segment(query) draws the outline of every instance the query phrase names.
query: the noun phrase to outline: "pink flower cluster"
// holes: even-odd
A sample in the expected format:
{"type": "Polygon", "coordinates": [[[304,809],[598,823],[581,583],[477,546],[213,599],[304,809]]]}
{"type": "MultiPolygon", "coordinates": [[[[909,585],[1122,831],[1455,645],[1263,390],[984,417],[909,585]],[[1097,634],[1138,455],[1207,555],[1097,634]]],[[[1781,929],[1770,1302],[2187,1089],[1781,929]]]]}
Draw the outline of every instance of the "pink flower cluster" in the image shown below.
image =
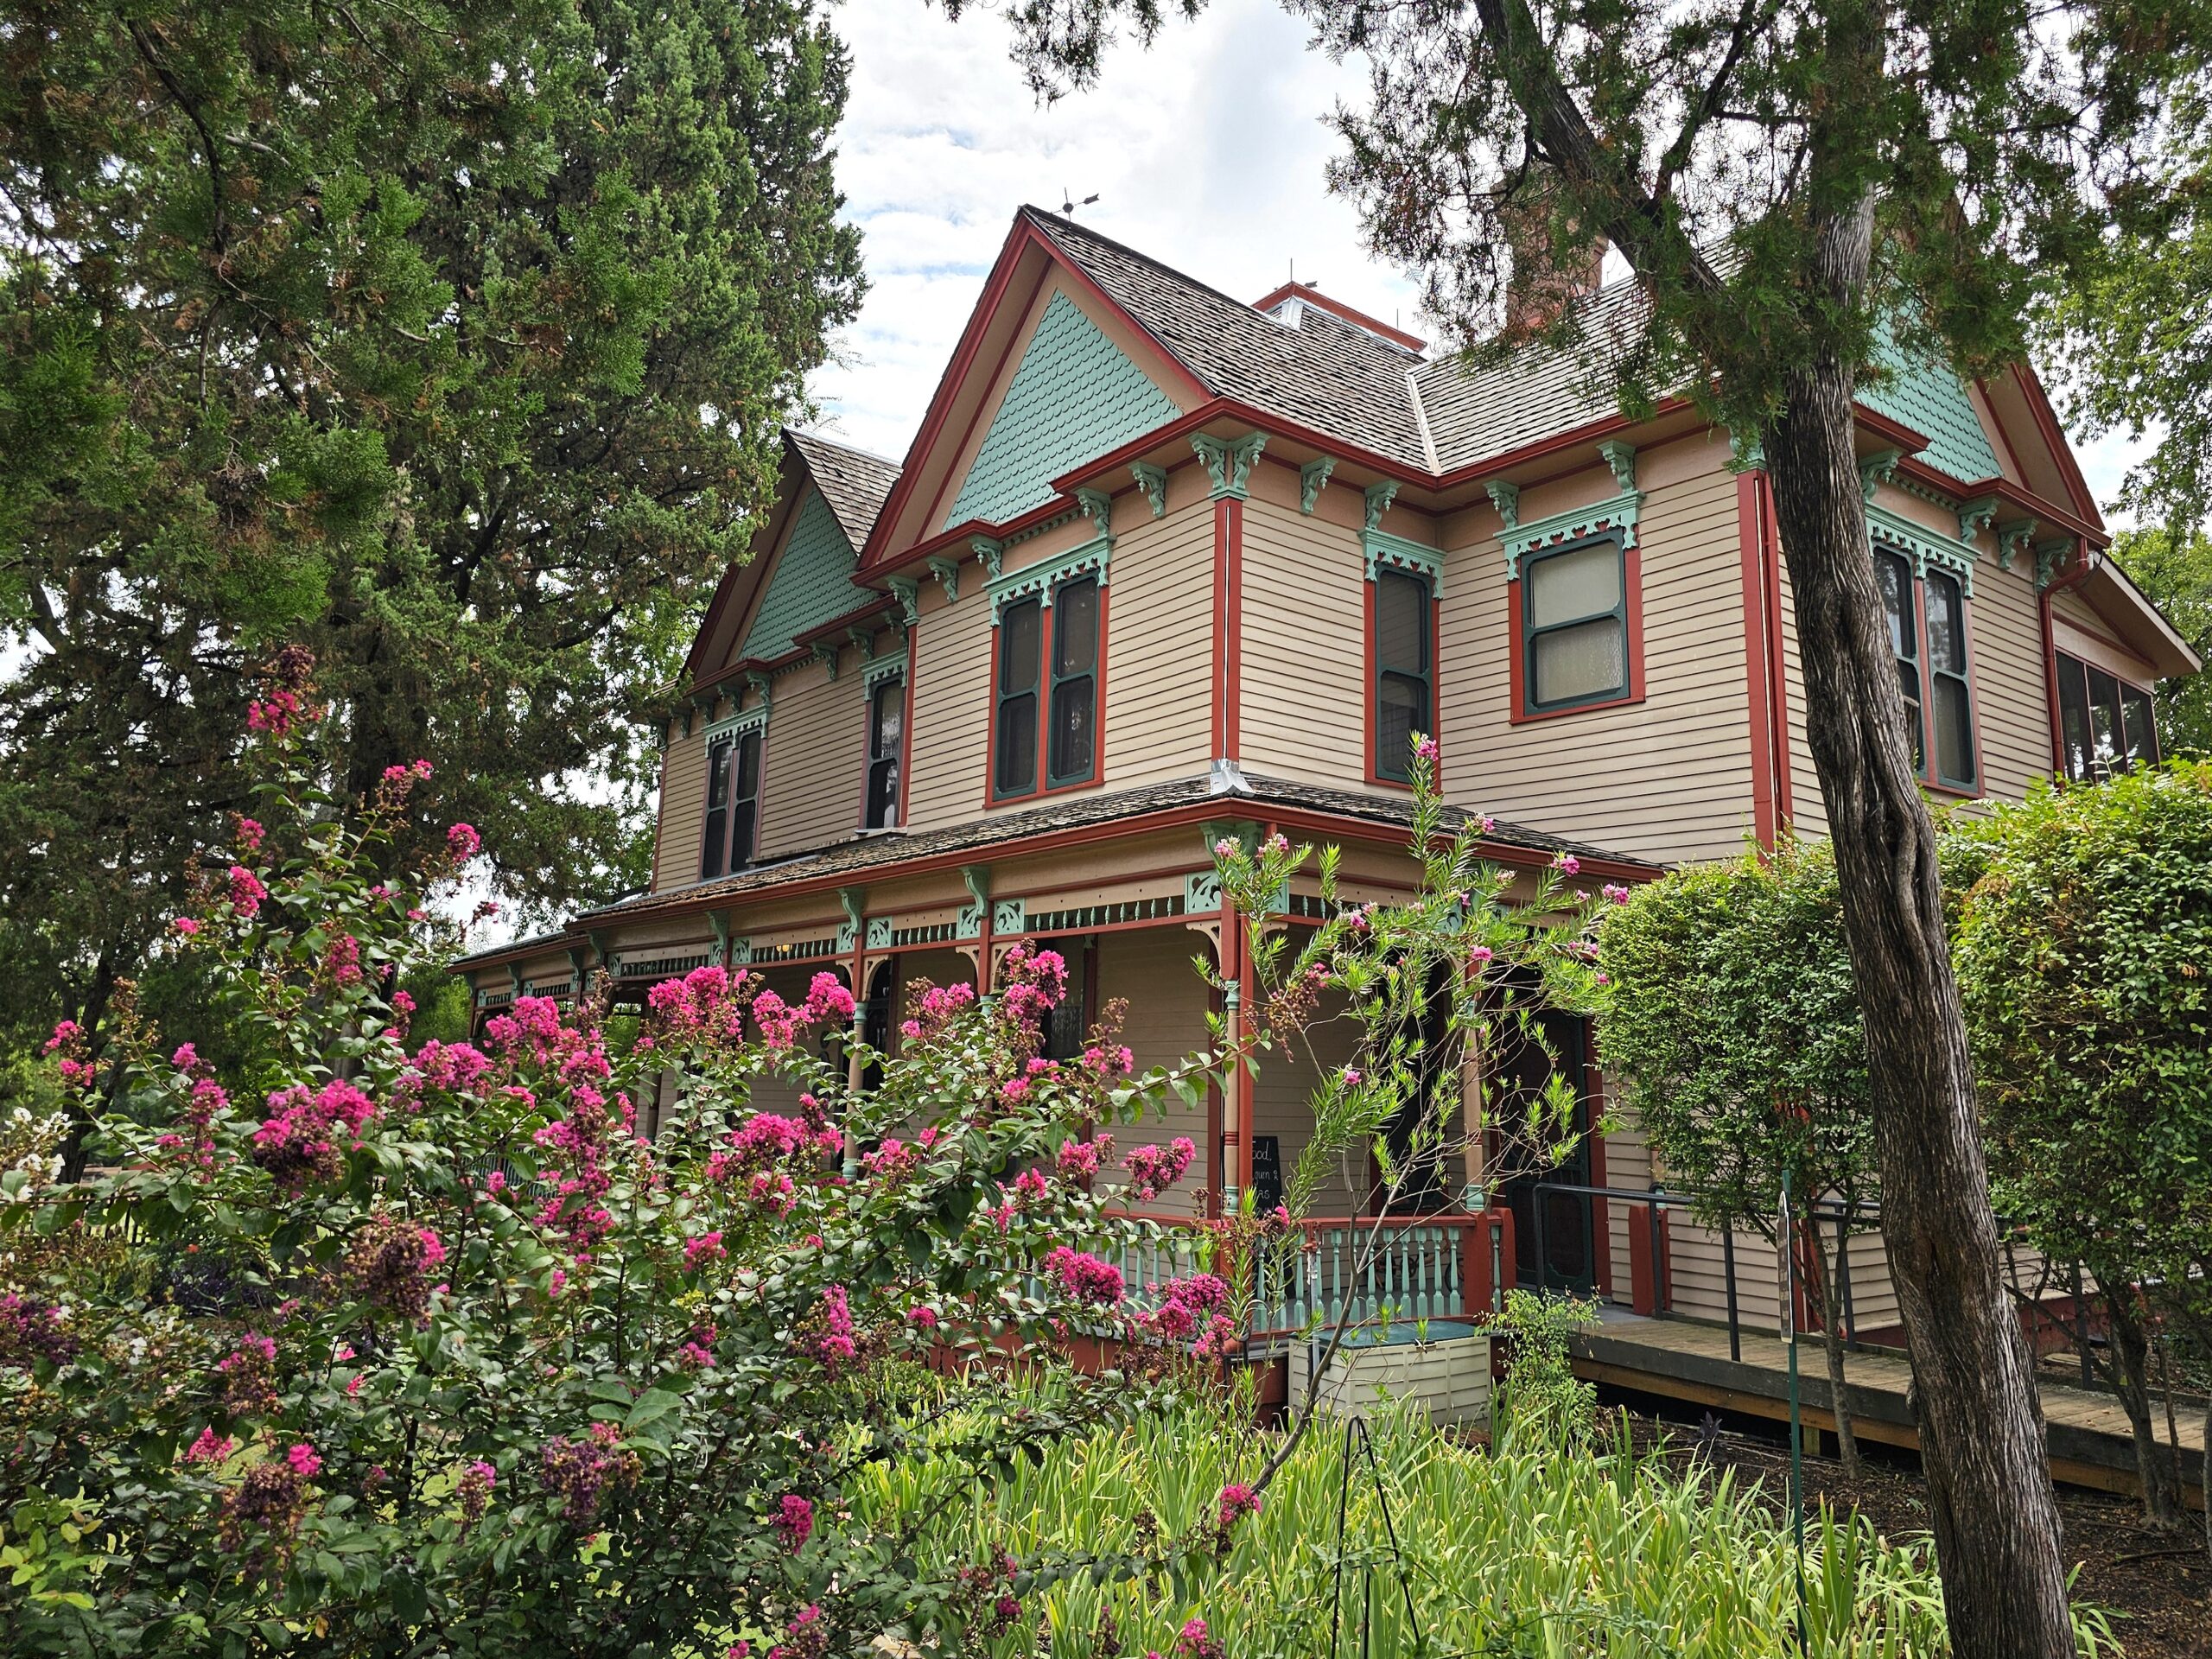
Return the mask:
{"type": "Polygon", "coordinates": [[[232,1416],[262,1414],[274,1410],[278,1402],[275,1386],[276,1343],[267,1336],[249,1333],[230,1354],[219,1363],[216,1369],[226,1379],[225,1408],[232,1416]]]}
{"type": "Polygon", "coordinates": [[[727,1254],[722,1243],[724,1234],[717,1230],[696,1236],[686,1241],[684,1247],[684,1262],[687,1271],[696,1272],[702,1262],[722,1259],[727,1254]]]}
{"type": "Polygon", "coordinates": [[[287,687],[273,690],[266,698],[250,702],[248,714],[248,730],[281,739],[289,736],[297,724],[311,716],[299,694],[287,687]]]}
{"type": "Polygon", "coordinates": [[[1250,1486],[1242,1484],[1230,1484],[1224,1488],[1218,1498],[1217,1525],[1225,1534],[1243,1516],[1258,1513],[1262,1506],[1262,1497],[1250,1486]]]}
{"type": "Polygon", "coordinates": [[[465,822],[458,822],[449,826],[447,834],[448,852],[456,863],[464,863],[475,855],[480,848],[481,839],[480,833],[470,824],[465,822]]]}
{"type": "Polygon", "coordinates": [[[713,1347],[718,1335],[717,1327],[710,1321],[701,1321],[693,1326],[683,1343],[676,1351],[677,1362],[682,1369],[693,1371],[704,1370],[714,1364],[713,1347]]]}
{"type": "Polygon", "coordinates": [[[912,1173],[919,1161],[922,1154],[920,1147],[889,1136],[874,1151],[864,1154],[861,1161],[864,1168],[883,1185],[893,1185],[912,1173]]]}
{"type": "Polygon", "coordinates": [[[1036,1025],[1060,1001],[1065,992],[1067,975],[1065,958],[1054,950],[1036,948],[1022,940],[1007,950],[1000,965],[996,982],[1001,1005],[1008,1018],[1020,1025],[1036,1025]]]}
{"type": "Polygon", "coordinates": [[[415,1112],[420,1112],[424,1090],[432,1090],[448,1094],[463,1094],[473,1090],[492,1068],[492,1059],[468,1043],[448,1043],[434,1039],[426,1041],[395,1081],[391,1091],[393,1099],[415,1112]]]}
{"type": "Polygon", "coordinates": [[[463,1466],[456,1480],[455,1491],[462,1512],[464,1528],[473,1528],[480,1522],[487,1509],[490,1497],[497,1482],[497,1472],[493,1465],[480,1459],[470,1461],[463,1466]]]}
{"type": "Polygon", "coordinates": [[[1083,1050],[1081,1060],[1084,1068],[1097,1074],[1102,1080],[1109,1080],[1128,1076],[1133,1071],[1134,1064],[1132,1051],[1126,1046],[1094,1044],[1083,1050]]]}
{"type": "Polygon", "coordinates": [[[1085,1306],[1109,1307],[1117,1305],[1126,1294],[1124,1278],[1119,1268],[1087,1251],[1079,1252],[1065,1246],[1058,1246],[1045,1257],[1045,1268],[1056,1278],[1065,1296],[1085,1306]]]}
{"type": "Polygon", "coordinates": [[[271,1174],[281,1189],[296,1193],[313,1182],[334,1180],[344,1173],[344,1154],[340,1145],[340,1129],[353,1145],[376,1109],[360,1089],[348,1080],[334,1077],[311,1096],[303,1084],[273,1092],[266,1098],[270,1116],[252,1134],[251,1160],[271,1174]]]}
{"type": "Polygon", "coordinates": [[[27,1366],[37,1359],[61,1364],[75,1354],[78,1344],[64,1328],[65,1310],[54,1304],[12,1294],[0,1294],[0,1366],[27,1366]]]}
{"type": "Polygon", "coordinates": [[[436,1270],[443,1265],[448,1253],[435,1230],[387,1216],[377,1216],[362,1227],[349,1247],[340,1278],[351,1296],[409,1319],[418,1319],[427,1312],[436,1270]]]}
{"type": "Polygon", "coordinates": [[[326,950],[322,964],[323,970],[334,983],[342,988],[359,984],[362,979],[359,942],[353,936],[341,934],[332,940],[326,950]]]}
{"type": "Polygon", "coordinates": [[[186,1104],[179,1121],[179,1132],[167,1132],[157,1138],[156,1147],[164,1152],[181,1152],[185,1162],[200,1169],[211,1169],[214,1166],[213,1120],[229,1105],[227,1091],[213,1077],[211,1066],[198,1056],[194,1045],[187,1043],[175,1049],[171,1060],[190,1083],[186,1104]]]}
{"type": "Polygon", "coordinates": [[[607,1490],[626,1485],[636,1478],[642,1466],[636,1452],[622,1446],[619,1427],[609,1422],[594,1422],[586,1439],[575,1442],[557,1435],[548,1441],[541,1451],[541,1480],[549,1493],[561,1503],[565,1516],[572,1523],[582,1524],[594,1518],[607,1490]]]}
{"type": "Polygon", "coordinates": [[[219,1511],[219,1535],[225,1548],[238,1551],[252,1538],[264,1537],[279,1560],[287,1556],[309,1497],[308,1482],[321,1467],[321,1460],[311,1446],[302,1444],[293,1446],[284,1458],[259,1459],[247,1468],[240,1483],[226,1496],[219,1511]]]}
{"type": "Polygon", "coordinates": [[[827,1022],[849,1023],[856,1006],[852,994],[834,974],[821,971],[813,976],[806,997],[798,1008],[791,1008],[773,991],[762,990],[753,1001],[752,1014],[764,1044],[772,1051],[790,1048],[804,1029],[827,1022]]]}
{"type": "Polygon", "coordinates": [[[1096,1176],[1104,1161],[1111,1157],[1114,1143],[1111,1135],[1101,1133],[1086,1141],[1069,1141],[1063,1143],[1057,1154],[1056,1169],[1061,1179],[1070,1181],[1087,1180],[1096,1176]]]}
{"type": "Polygon", "coordinates": [[[1580,859],[1572,854],[1561,853],[1554,857],[1552,868],[1570,878],[1578,874],[1581,867],[1580,859]]]}
{"type": "Polygon", "coordinates": [[[782,1498],[773,1522],[788,1552],[795,1554],[804,1547],[814,1529],[814,1508],[809,1499],[790,1493],[782,1498]]]}
{"type": "Polygon", "coordinates": [[[1198,1273],[1158,1288],[1162,1300],[1147,1320],[1154,1333],[1174,1341],[1198,1340],[1202,1345],[1217,1345],[1225,1341],[1233,1328],[1224,1312],[1230,1297],[1226,1282],[1211,1273],[1198,1273]]]}
{"type": "Polygon", "coordinates": [[[976,995],[971,984],[956,983],[943,987],[925,985],[918,1002],[918,1014],[901,1022],[900,1032],[910,1041],[925,1042],[933,1039],[960,1014],[975,1004],[976,995]]]}
{"type": "Polygon", "coordinates": [[[268,896],[266,887],[258,876],[242,865],[234,864],[229,868],[227,880],[227,897],[235,912],[243,918],[252,918],[268,896]]]}
{"type": "Polygon", "coordinates": [[[204,1427],[182,1455],[187,1464],[219,1464],[227,1460],[234,1450],[235,1443],[231,1437],[218,1435],[212,1427],[204,1427]]]}
{"type": "Polygon", "coordinates": [[[1205,1619],[1194,1617],[1185,1624],[1179,1633],[1176,1643],[1176,1651],[1179,1659],[1224,1659],[1224,1650],[1221,1641],[1211,1635],[1205,1619]]]}
{"type": "Polygon", "coordinates": [[[796,1614],[784,1633],[783,1642],[771,1649],[766,1659],[824,1659],[830,1649],[830,1633],[819,1605],[810,1603],[796,1614]]]}
{"type": "Polygon", "coordinates": [[[754,976],[710,965],[694,969],[681,979],[664,980],[651,987],[646,1002],[658,1035],[681,1041],[704,1041],[734,1045],[742,1040],[743,1012],[760,982],[754,976]]]}
{"type": "Polygon", "coordinates": [[[1195,1156],[1196,1147],[1191,1138],[1179,1135],[1165,1148],[1150,1143],[1133,1149],[1123,1160],[1123,1167],[1129,1173],[1132,1195],[1140,1201],[1149,1201],[1181,1179],[1187,1172],[1195,1156]]]}
{"type": "Polygon", "coordinates": [[[58,1023],[44,1046],[44,1052],[49,1055],[60,1054],[56,1067],[65,1085],[72,1087],[89,1087],[94,1076],[94,1068],[86,1058],[86,1040],[83,1028],[77,1021],[65,1019],[58,1023]]]}
{"type": "Polygon", "coordinates": [[[811,1328],[802,1339],[802,1349],[820,1362],[830,1375],[835,1376],[858,1355],[848,1293],[842,1285],[833,1285],[824,1291],[811,1328]]]}

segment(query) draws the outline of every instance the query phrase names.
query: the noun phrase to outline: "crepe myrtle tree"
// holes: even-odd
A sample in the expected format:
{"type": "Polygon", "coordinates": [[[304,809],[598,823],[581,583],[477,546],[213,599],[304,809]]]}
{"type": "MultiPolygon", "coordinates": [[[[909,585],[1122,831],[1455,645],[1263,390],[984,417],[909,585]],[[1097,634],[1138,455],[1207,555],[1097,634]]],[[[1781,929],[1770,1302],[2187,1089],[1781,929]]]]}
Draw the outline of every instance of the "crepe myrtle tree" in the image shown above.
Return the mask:
{"type": "MultiPolygon", "coordinates": [[[[2094,786],[2051,788],[1956,832],[1986,868],[1962,899],[1956,947],[2000,1198],[2047,1253],[2087,1265],[2115,1315],[2113,1338],[2133,1353],[2139,1376],[2126,1395],[2148,1484],[2161,1459],[2150,1436],[2149,1384],[2139,1366],[2153,1319],[2201,1356],[2212,1355],[2212,1063],[2208,1063],[2207,1023],[2212,1022],[2212,761],[2196,758],[2130,772],[2094,786]]],[[[2182,1520],[2178,1491],[2168,1492],[2164,1519],[2182,1520]]]]}
{"type": "MultiPolygon", "coordinates": [[[[315,692],[300,660],[252,709],[256,815],[232,821],[161,948],[200,955],[227,1020],[257,1034],[229,1072],[129,1010],[99,1061],[68,1023],[48,1045],[61,1086],[93,1115],[99,1179],[62,1183],[46,1143],[14,1147],[0,1189],[1,1618],[11,1653],[506,1652],[772,1651],[798,1659],[1020,1614],[1031,1565],[913,1560],[906,1541],[841,1525],[842,1483],[950,1414],[967,1489],[1061,1434],[1099,1425],[1178,1387],[1234,1342],[1224,1280],[1198,1273],[1133,1299],[1114,1260],[1154,1224],[1114,1218],[1089,1189],[1101,1150],[1088,1129],[1133,1119],[1167,1091],[1164,1073],[1137,1081],[1109,1030],[1065,1064],[1038,1058],[1038,1022],[1065,989],[1065,963],[1025,944],[1008,953],[988,1005],[963,986],[927,989],[874,1092],[852,1096],[806,1039],[849,1024],[850,992],[825,973],[795,1002],[718,966],[660,986],[626,1050],[607,1040],[601,1006],[521,998],[474,1042],[410,1039],[406,977],[435,959],[423,898],[381,880],[373,849],[403,820],[423,768],[403,763],[344,812],[310,781],[315,692]],[[1112,1333],[1127,1353],[1117,1372],[1067,1378],[1049,1406],[1020,1397],[983,1352],[1047,1365],[1070,1329],[1112,1333]],[[671,1071],[679,1080],[655,1141],[636,1135],[634,1104],[671,1071]],[[752,1107],[753,1088],[772,1077],[797,1097],[787,1113],[752,1107]]],[[[1116,1571],[1181,1572],[1215,1551],[1213,1529],[1148,1541],[1116,1571]]],[[[449,865],[476,852],[475,831],[452,825],[449,865]]]]}
{"type": "MultiPolygon", "coordinates": [[[[1494,820],[1476,812],[1451,823],[1436,785],[1438,747],[1432,736],[1414,734],[1408,772],[1414,791],[1408,854],[1414,877],[1409,897],[1389,903],[1355,901],[1341,893],[1339,849],[1295,844],[1278,831],[1247,842],[1224,837],[1213,851],[1241,926],[1252,983],[1249,1044],[1230,1058],[1257,1071],[1280,1055],[1319,1078],[1310,1097],[1314,1129],[1285,1182],[1281,1224],[1304,1217],[1331,1175],[1361,1199],[1351,1256],[1355,1280],[1370,1273],[1395,1214],[1427,1213],[1484,1201],[1502,1181],[1554,1168],[1588,1133],[1576,1084],[1583,1055],[1560,1053],[1543,1015],[1592,1009],[1606,982],[1592,934],[1595,912],[1628,900],[1626,887],[1580,886],[1580,860],[1564,850],[1526,883],[1482,852],[1494,820]],[[1312,871],[1324,919],[1299,937],[1280,924],[1292,880],[1312,871]],[[1544,1081],[1522,1084],[1497,1064],[1501,1052],[1516,1050],[1543,1057],[1544,1081]]],[[[1313,1417],[1325,1376],[1349,1334],[1352,1298],[1332,1316],[1314,1313],[1305,1336],[1316,1344],[1306,1411],[1257,1484],[1262,1491],[1313,1417]]],[[[1261,1237],[1247,1251],[1259,1263],[1287,1249],[1261,1237]]]]}
{"type": "Polygon", "coordinates": [[[1609,977],[1599,1031],[1603,1059],[1673,1183],[1691,1194],[1697,1218],[1715,1228],[1750,1230],[1777,1247],[1778,1196],[1786,1174],[1791,1193],[1841,1206],[1831,1255],[1823,1256],[1817,1220],[1802,1224],[1788,1242],[1821,1324],[1840,1458],[1854,1475],[1859,1461],[1845,1386],[1845,1316],[1834,1288],[1843,1278],[1851,1217],[1878,1185],[1866,1040],[1843,932],[1834,861],[1827,843],[1789,839],[1768,855],[1751,853],[1730,864],[1684,868],[1644,887],[1605,918],[1599,937],[1609,977]]]}
{"type": "MultiPolygon", "coordinates": [[[[1953,1636],[1964,1659],[2071,1651],[2058,1534],[2026,1351],[1999,1277],[1967,1040],[1946,945],[1933,824],[1916,779],[1871,559],[1853,410],[1858,389],[1880,374],[1882,341],[1976,374],[2022,353],[2022,320],[2040,283],[2094,232],[2100,206],[2159,163],[2156,139],[2180,95],[2168,67],[2204,29],[2201,7],[2141,11],[2074,0],[2050,6],[1770,0],[1286,0],[1329,53],[1363,56],[1372,77],[1367,106],[1336,112],[1344,149],[1331,180],[1358,202],[1375,251],[1419,272],[1446,340],[1498,362],[1535,337],[1568,351],[1635,416],[1680,397],[1730,429],[1770,477],[1803,652],[1807,732],[1836,850],[1844,921],[1866,1025],[1887,1244],[1922,1400],[1923,1445],[1953,1636]],[[1619,252],[1637,278],[1632,305],[1591,293],[1586,280],[1601,242],[1619,252]]],[[[1148,41],[1163,22],[1160,0],[1028,0],[1008,10],[1018,60],[1046,95],[1094,81],[1111,32],[1126,22],[1148,41]]]]}

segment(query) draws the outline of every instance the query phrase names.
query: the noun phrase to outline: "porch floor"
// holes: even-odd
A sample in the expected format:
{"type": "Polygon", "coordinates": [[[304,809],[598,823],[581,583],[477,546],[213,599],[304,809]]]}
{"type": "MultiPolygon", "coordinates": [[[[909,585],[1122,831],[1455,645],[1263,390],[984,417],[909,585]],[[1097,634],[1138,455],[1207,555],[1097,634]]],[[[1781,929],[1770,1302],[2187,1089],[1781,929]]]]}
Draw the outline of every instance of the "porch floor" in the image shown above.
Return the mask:
{"type": "MultiPolygon", "coordinates": [[[[1777,1338],[1744,1328],[1740,1334],[1741,1361],[1732,1360],[1726,1327],[1675,1318],[1649,1318],[1608,1306],[1600,1323],[1574,1335],[1574,1370],[1586,1381],[1787,1422],[1787,1349],[1777,1338]]],[[[2131,1494],[2138,1491],[2134,1452],[2126,1414],[2112,1396],[2044,1380],[2041,1390],[2053,1478],[2075,1484],[2131,1494]]],[[[1846,1391],[1859,1439],[1918,1451],[1918,1432],[1905,1403],[1910,1369],[1901,1353],[1865,1350],[1845,1356],[1846,1391]]],[[[1809,1428],[1834,1429],[1825,1357],[1815,1337],[1800,1339],[1802,1419],[1809,1428]]],[[[2185,1406],[2176,1412],[2190,1503],[2202,1507],[2202,1414],[2185,1406]]],[[[2163,1412],[2154,1406],[2154,1422],[2162,1446],[2165,1440],[2163,1412]]]]}

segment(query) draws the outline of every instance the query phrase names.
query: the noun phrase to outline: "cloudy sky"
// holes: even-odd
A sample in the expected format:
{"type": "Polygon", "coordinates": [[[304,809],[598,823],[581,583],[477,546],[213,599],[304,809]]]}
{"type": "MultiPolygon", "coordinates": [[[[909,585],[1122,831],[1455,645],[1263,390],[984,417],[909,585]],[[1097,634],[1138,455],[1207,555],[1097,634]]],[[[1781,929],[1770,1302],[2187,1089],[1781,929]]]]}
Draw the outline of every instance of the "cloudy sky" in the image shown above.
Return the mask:
{"type": "MultiPolygon", "coordinates": [[[[1338,103],[1363,97],[1364,69],[1310,52],[1305,29],[1268,0],[1213,0],[1198,23],[1171,22],[1149,54],[1128,42],[1109,59],[1102,86],[1040,110],[1007,55],[1007,29],[996,12],[979,4],[956,25],[921,0],[844,0],[833,15],[855,57],[855,79],[837,165],[850,217],[863,227],[871,292],[836,362],[814,380],[826,431],[893,458],[902,457],[1018,207],[1100,196],[1077,212],[1082,221],[1239,298],[1256,299],[1295,271],[1359,308],[1422,334],[1414,285],[1365,253],[1351,206],[1326,192],[1323,170],[1336,142],[1321,118],[1338,103]]],[[[2082,462],[2101,501],[2110,504],[2133,446],[2114,439],[2082,448],[2082,462]]]]}

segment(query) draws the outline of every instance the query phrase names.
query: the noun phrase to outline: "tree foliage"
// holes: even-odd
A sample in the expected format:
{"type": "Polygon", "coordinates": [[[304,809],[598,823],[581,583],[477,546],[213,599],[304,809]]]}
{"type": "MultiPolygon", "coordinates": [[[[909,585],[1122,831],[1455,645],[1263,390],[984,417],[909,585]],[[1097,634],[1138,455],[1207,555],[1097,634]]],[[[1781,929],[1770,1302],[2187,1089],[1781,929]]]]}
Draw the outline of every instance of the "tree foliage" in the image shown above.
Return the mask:
{"type": "Polygon", "coordinates": [[[20,5],[0,22],[0,626],[14,645],[0,696],[1,1002],[11,1020],[98,1020],[117,975],[183,895],[200,827],[245,799],[234,742],[252,668],[278,642],[311,642],[334,709],[320,760],[341,793],[366,794],[390,763],[427,755],[438,767],[389,856],[403,857],[441,813],[484,826],[505,890],[544,908],[633,884],[643,868],[636,808],[649,780],[639,729],[684,648],[694,607],[745,542],[773,474],[775,431],[860,294],[856,231],[839,224],[829,139],[846,98],[847,56],[810,0],[353,7],[316,0],[181,5],[20,5]]]}
{"type": "MultiPolygon", "coordinates": [[[[2202,659],[2212,660],[2212,535],[2203,531],[2154,527],[2122,531],[2114,539],[2111,555],[2202,659]]],[[[2212,753],[2212,677],[2200,672],[2163,680],[2152,690],[2162,754],[2212,753]]]]}

